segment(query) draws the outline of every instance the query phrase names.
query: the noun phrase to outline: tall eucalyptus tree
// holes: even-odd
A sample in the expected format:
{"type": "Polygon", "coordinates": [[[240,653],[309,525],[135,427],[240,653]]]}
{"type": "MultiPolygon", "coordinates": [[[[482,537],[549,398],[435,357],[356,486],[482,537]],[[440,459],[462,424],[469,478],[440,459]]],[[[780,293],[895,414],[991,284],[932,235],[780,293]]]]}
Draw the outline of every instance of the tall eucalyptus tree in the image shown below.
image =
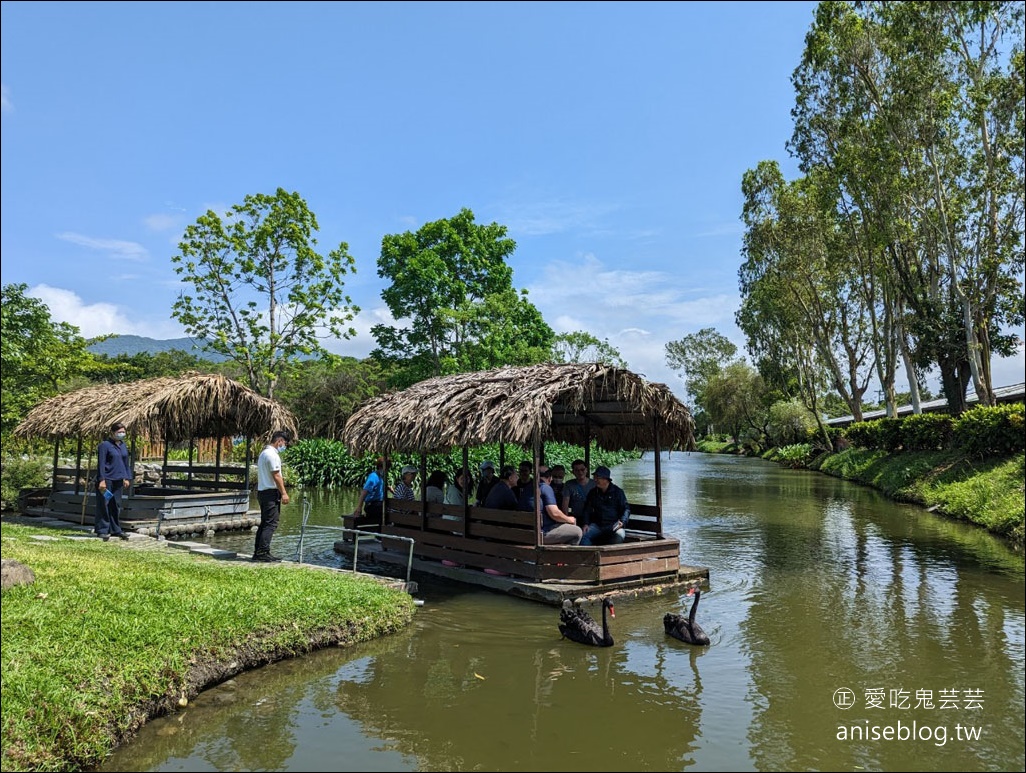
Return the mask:
{"type": "MultiPolygon", "coordinates": [[[[849,222],[863,229],[865,275],[880,294],[871,308],[881,308],[908,360],[914,354],[919,368],[937,364],[949,405],[960,411],[970,377],[983,403],[992,401],[989,364],[992,353],[1008,353],[1015,339],[1001,333],[1002,326],[1021,324],[1023,313],[1023,149],[1022,4],[1005,2],[821,3],[794,81],[796,89],[795,132],[790,145],[807,173],[814,167],[829,169],[836,180],[839,202],[848,209],[849,222]]],[[[877,340],[882,352],[890,339],[886,323],[877,340]]]]}
{"type": "MultiPolygon", "coordinates": [[[[836,224],[836,208],[811,177],[789,183],[785,182],[776,162],[763,162],[745,174],[742,185],[745,201],[743,217],[746,228],[743,251],[745,261],[739,270],[740,288],[748,308],[737,320],[752,342],[758,341],[758,328],[771,321],[763,316],[771,314],[775,324],[802,334],[776,339],[803,347],[800,337],[811,343],[816,359],[829,375],[831,386],[839,393],[856,417],[861,417],[861,402],[873,372],[872,341],[864,302],[857,283],[853,282],[845,234],[836,224]]],[[[818,391],[813,367],[802,381],[802,399],[815,413],[818,391]]],[[[796,364],[806,359],[795,356],[796,364]]]]}

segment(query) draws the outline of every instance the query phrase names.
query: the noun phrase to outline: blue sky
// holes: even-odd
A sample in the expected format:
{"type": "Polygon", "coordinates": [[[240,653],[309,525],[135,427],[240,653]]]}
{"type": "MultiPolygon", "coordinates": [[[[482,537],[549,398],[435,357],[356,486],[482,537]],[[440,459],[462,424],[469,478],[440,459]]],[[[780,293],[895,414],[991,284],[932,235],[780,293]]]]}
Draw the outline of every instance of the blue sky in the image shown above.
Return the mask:
{"type": "MultiPolygon", "coordinates": [[[[169,313],[181,286],[170,262],[185,227],[210,208],[220,213],[249,194],[297,191],[317,216],[322,254],[345,241],[357,264],[345,287],[360,309],[356,339],[326,342],[331,351],[363,358],[374,346],[369,327],[389,318],[376,265],[382,238],[471,208],[478,223],[500,222],[516,242],[514,277],[556,332],[586,330],[617,347],[633,370],[682,392],[682,381],[665,365],[664,344],[711,326],[744,348],[735,323],[741,255],[741,176],[761,160],[776,158],[789,178],[798,173],[786,150],[794,96],[790,81],[817,4],[812,2],[333,3],[329,2],[3,2],[2,7],[2,282],[26,283],[58,319],[76,324],[87,337],[113,332],[171,339],[186,334],[169,313]]],[[[1023,380],[1022,349],[1018,357],[995,363],[995,385],[1023,380]]]]}

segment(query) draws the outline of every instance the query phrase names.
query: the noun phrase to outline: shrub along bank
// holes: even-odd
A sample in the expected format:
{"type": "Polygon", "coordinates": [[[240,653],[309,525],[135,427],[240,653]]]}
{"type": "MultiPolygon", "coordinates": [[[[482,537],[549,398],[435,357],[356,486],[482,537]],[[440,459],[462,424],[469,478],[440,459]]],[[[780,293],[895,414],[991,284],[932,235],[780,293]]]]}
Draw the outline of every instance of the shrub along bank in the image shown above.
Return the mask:
{"type": "MultiPolygon", "coordinates": [[[[993,407],[979,406],[957,417],[933,413],[855,423],[846,428],[829,430],[836,450],[827,452],[813,435],[808,442],[771,449],[762,456],[792,467],[812,469],[877,488],[892,499],[924,505],[931,510],[970,522],[1008,539],[1016,548],[1023,549],[1026,494],[1024,466],[1026,440],[1023,403],[993,407]]],[[[698,448],[715,452],[736,452],[737,446],[720,443],[698,448]]]]}

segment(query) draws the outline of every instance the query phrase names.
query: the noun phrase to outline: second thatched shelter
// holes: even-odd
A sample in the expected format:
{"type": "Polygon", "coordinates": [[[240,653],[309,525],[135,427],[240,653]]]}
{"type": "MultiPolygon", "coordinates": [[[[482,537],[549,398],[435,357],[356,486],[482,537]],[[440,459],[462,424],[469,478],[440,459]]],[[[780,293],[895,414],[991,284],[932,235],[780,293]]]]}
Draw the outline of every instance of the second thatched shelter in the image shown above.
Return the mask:
{"type": "MultiPolygon", "coordinates": [[[[234,526],[247,529],[250,524],[243,516],[248,512],[248,483],[251,439],[269,437],[274,430],[284,429],[296,434],[296,419],[284,406],[223,375],[190,373],[177,377],[162,377],[115,384],[100,384],[47,399],[32,409],[15,430],[15,435],[28,439],[48,439],[54,442],[53,485],[41,510],[57,516],[71,514],[84,523],[93,493],[90,487],[92,455],[97,441],[105,436],[114,422],[124,422],[131,439],[133,461],[137,439],[163,442],[165,459],[160,469],[160,485],[134,486],[123,516],[124,521],[155,522],[153,529],[159,532],[161,520],[167,517],[180,521],[183,529],[189,530],[194,511],[203,516],[205,529],[211,516],[238,519],[234,526]],[[218,443],[216,464],[205,466],[193,464],[193,439],[240,437],[246,438],[245,463],[223,466],[218,443]],[[168,463],[168,449],[171,444],[189,442],[189,462],[185,467],[168,463]],[[75,467],[66,469],[60,465],[62,440],[75,439],[75,467]]],[[[145,532],[150,526],[137,526],[137,530],[145,532]]]]}
{"type": "Polygon", "coordinates": [[[58,439],[67,437],[102,438],[115,420],[125,423],[130,434],[171,442],[179,442],[197,438],[233,436],[261,437],[281,428],[296,433],[296,419],[284,406],[255,392],[241,383],[217,374],[189,373],[179,377],[161,377],[114,384],[98,384],[47,399],[32,409],[15,430],[15,435],[22,437],[58,439]]]}

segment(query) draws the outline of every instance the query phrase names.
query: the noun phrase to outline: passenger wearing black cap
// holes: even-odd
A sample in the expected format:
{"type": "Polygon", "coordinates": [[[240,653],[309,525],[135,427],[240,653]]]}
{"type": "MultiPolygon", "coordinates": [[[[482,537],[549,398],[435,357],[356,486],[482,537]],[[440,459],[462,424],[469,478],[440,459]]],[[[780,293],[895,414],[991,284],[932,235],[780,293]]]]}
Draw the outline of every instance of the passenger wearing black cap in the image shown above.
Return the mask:
{"type": "Polygon", "coordinates": [[[584,505],[584,518],[587,523],[580,545],[621,544],[625,539],[625,530],[630,514],[626,496],[622,489],[612,483],[609,467],[601,466],[594,471],[595,488],[589,492],[584,505]]]}
{"type": "Polygon", "coordinates": [[[499,482],[499,478],[495,474],[495,466],[493,462],[486,460],[480,464],[481,477],[477,487],[475,501],[476,505],[483,506],[492,488],[499,482]]]}

